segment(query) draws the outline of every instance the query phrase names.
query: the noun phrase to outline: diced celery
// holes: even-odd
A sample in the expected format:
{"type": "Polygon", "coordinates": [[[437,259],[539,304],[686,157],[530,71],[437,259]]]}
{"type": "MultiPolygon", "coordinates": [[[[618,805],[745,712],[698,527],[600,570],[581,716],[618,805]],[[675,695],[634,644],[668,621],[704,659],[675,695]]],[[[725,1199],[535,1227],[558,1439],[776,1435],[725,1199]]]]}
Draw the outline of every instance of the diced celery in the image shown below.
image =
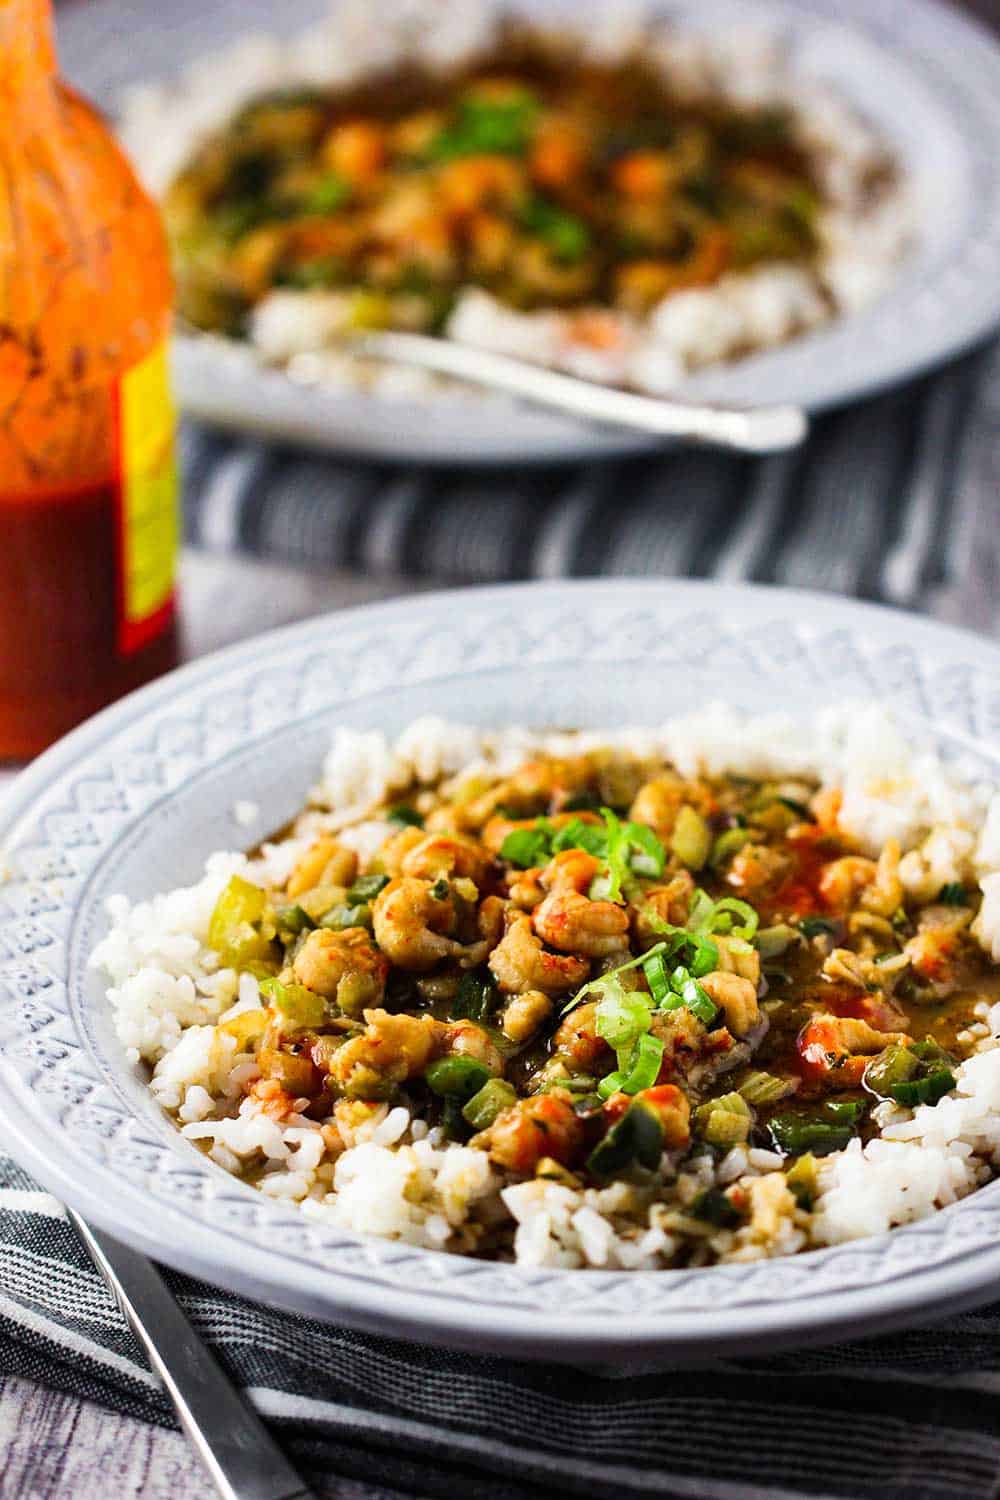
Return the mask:
{"type": "Polygon", "coordinates": [[[326,1018],[327,1004],[324,997],[297,983],[285,984],[274,977],[263,981],[260,985],[261,994],[272,1001],[285,1019],[295,1026],[309,1028],[321,1025],[326,1018]]]}
{"type": "Polygon", "coordinates": [[[679,809],[671,840],[671,849],[684,865],[693,870],[700,870],[706,864],[712,844],[711,832],[705,818],[693,808],[686,804],[679,809]]]}
{"type": "Polygon", "coordinates": [[[702,1136],[710,1144],[723,1149],[747,1142],[754,1120],[753,1112],[745,1099],[739,1093],[733,1092],[709,1100],[698,1108],[695,1115],[696,1124],[702,1136]]]}
{"type": "Polygon", "coordinates": [[[735,827],[722,832],[712,843],[709,859],[709,863],[713,868],[717,868],[724,863],[746,845],[752,837],[751,831],[745,828],[735,827]]]}
{"type": "Polygon", "coordinates": [[[754,1071],[749,1074],[739,1086],[738,1092],[748,1103],[756,1105],[775,1102],[795,1092],[795,1080],[783,1078],[765,1071],[754,1071]]]}
{"type": "Polygon", "coordinates": [[[786,1182],[801,1209],[810,1209],[815,1198],[818,1186],[816,1160],[812,1153],[808,1152],[799,1157],[786,1172],[786,1182]]]}
{"type": "Polygon", "coordinates": [[[258,886],[234,874],[220,895],[210,919],[207,944],[216,951],[224,967],[240,969],[255,960],[266,960],[272,953],[271,939],[259,930],[258,925],[264,916],[267,900],[265,892],[258,886]]]}
{"type": "Polygon", "coordinates": [[[236,1015],[220,1023],[219,1029],[227,1035],[234,1037],[240,1050],[246,1050],[251,1043],[258,1041],[263,1034],[271,1020],[270,1012],[264,1008],[255,1008],[241,1011],[236,1015]]]}

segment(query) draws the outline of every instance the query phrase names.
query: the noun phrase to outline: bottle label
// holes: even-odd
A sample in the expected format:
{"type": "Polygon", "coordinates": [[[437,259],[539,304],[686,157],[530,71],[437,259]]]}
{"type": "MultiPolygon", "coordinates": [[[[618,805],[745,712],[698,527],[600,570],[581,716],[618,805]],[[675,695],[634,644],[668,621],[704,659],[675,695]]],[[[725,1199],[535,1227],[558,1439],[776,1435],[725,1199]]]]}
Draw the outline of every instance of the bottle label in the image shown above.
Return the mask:
{"type": "Polygon", "coordinates": [[[172,617],[179,531],[179,488],[175,452],[175,416],[169,384],[167,349],[165,342],[125,373],[118,382],[117,419],[118,629],[118,647],[127,656],[155,639],[172,617]]]}

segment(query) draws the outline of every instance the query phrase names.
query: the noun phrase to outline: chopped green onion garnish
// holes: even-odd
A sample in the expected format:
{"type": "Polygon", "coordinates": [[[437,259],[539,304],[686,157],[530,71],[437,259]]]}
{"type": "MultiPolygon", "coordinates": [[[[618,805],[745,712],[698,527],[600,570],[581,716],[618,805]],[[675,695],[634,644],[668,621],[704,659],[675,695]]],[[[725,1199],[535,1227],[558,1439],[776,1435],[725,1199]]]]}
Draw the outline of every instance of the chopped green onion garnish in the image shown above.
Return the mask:
{"type": "Polygon", "coordinates": [[[746,902],[736,898],[726,897],[715,903],[712,924],[712,931],[721,934],[730,934],[734,937],[749,941],[757,930],[759,920],[757,912],[746,902]],[[733,917],[737,917],[741,920],[739,925],[734,922],[733,917]]]}
{"type": "Polygon", "coordinates": [[[706,1025],[713,1021],[718,1012],[718,1008],[704,989],[695,978],[690,978],[681,991],[684,1003],[691,1012],[706,1025]]]}
{"type": "Polygon", "coordinates": [[[430,888],[429,894],[432,899],[438,901],[442,901],[448,898],[450,891],[450,886],[448,880],[443,876],[437,878],[430,888]]]}
{"type": "MultiPolygon", "coordinates": [[[[637,1038],[626,1067],[618,1070],[616,1086],[622,1093],[635,1094],[654,1085],[658,1076],[664,1051],[664,1042],[659,1038],[647,1033],[637,1038]]],[[[598,1087],[598,1092],[603,1093],[603,1082],[598,1087]]]]}
{"type": "Polygon", "coordinates": [[[949,882],[942,887],[937,898],[939,903],[952,906],[968,906],[968,899],[964,885],[960,882],[949,882]]]}
{"type": "Polygon", "coordinates": [[[508,834],[502,843],[500,852],[501,858],[520,868],[534,868],[546,863],[549,857],[551,848],[551,827],[545,819],[539,819],[533,828],[517,829],[508,834]]]}
{"type": "Polygon", "coordinates": [[[613,985],[609,985],[596,1007],[595,1024],[597,1033],[612,1048],[617,1051],[630,1046],[649,1028],[652,1018],[646,997],[640,993],[629,993],[616,981],[613,985]]]}
{"type": "Polygon", "coordinates": [[[653,1000],[657,1004],[661,1003],[669,993],[670,987],[663,955],[658,952],[649,957],[645,958],[642,965],[643,971],[646,977],[653,1000]]]}
{"type": "Polygon", "coordinates": [[[659,943],[648,949],[646,953],[633,958],[600,976],[588,981],[566,1005],[561,1014],[567,1014],[578,1006],[587,994],[602,989],[613,977],[643,964],[653,956],[666,951],[667,943],[659,943]]]}

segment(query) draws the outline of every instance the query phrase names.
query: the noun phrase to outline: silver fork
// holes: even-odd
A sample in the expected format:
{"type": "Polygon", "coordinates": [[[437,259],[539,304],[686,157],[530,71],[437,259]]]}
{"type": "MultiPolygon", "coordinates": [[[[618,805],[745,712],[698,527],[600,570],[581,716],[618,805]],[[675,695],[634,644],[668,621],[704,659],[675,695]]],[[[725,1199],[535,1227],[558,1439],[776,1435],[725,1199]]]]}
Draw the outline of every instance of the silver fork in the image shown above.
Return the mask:
{"type": "Polygon", "coordinates": [[[253,1409],[237,1392],[206,1345],[202,1342],[150,1259],[86,1224],[74,1211],[67,1209],[68,1216],[171,1398],[182,1425],[223,1500],[316,1500],[313,1494],[286,1459],[253,1409]]]}

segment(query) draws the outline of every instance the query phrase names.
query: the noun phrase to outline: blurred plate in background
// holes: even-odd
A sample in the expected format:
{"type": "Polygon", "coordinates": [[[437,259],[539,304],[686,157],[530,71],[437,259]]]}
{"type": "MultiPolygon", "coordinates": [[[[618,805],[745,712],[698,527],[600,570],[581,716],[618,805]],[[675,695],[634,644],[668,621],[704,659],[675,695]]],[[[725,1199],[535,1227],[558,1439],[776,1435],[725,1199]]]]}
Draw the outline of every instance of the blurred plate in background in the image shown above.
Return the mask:
{"type": "MultiPolygon", "coordinates": [[[[869,308],[769,352],[700,373],[686,382],[682,393],[732,403],[796,403],[814,411],[856,399],[930,368],[986,336],[1000,319],[1000,177],[995,168],[994,144],[1000,136],[1000,49],[982,29],[932,0],[763,0],[753,7],[753,28],[781,33],[789,42],[794,71],[826,83],[871,120],[897,154],[915,195],[919,240],[889,290],[869,308]]],[[[304,385],[258,365],[245,347],[218,338],[181,336],[176,342],[176,385],[186,411],[222,425],[321,447],[387,459],[462,463],[576,459],[647,451],[656,440],[592,428],[506,400],[442,393],[418,400],[304,385]]],[[[188,65],[257,29],[289,34],[314,21],[326,7],[317,0],[241,0],[240,5],[174,0],[163,8],[130,0],[95,0],[66,10],[58,18],[61,54],[65,75],[113,112],[123,89],[139,81],[170,79],[188,65]]],[[[747,26],[747,9],[731,0],[667,0],[651,8],[696,31],[747,26]]],[[[510,6],[545,20],[580,17],[603,0],[518,0],[510,6]]]]}

